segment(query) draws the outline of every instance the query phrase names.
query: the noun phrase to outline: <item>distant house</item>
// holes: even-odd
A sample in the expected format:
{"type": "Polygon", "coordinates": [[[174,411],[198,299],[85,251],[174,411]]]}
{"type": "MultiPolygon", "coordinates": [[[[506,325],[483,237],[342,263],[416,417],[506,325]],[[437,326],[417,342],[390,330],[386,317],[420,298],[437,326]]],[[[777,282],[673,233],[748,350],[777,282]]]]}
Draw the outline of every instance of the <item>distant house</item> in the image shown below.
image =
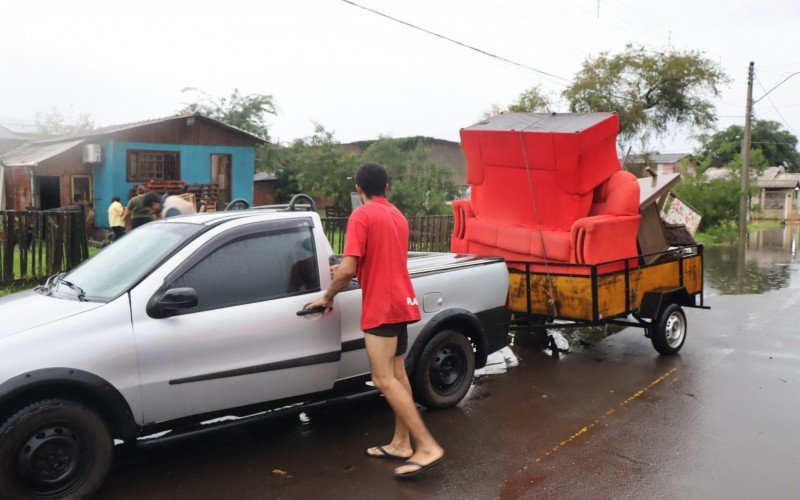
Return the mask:
{"type": "Polygon", "coordinates": [[[638,177],[644,177],[646,174],[646,168],[649,167],[658,174],[684,173],[691,174],[695,172],[696,166],[693,161],[691,155],[687,154],[635,154],[626,157],[624,166],[625,170],[632,172],[638,177]]]}
{"type": "Polygon", "coordinates": [[[7,209],[24,210],[29,208],[46,209],[93,203],[96,208],[95,226],[108,227],[107,208],[113,195],[118,196],[126,203],[134,186],[152,181],[182,181],[188,184],[218,184],[220,205],[238,197],[253,202],[254,147],[265,142],[262,138],[198,113],[190,113],[102,128],[80,135],[28,142],[0,156],[0,176],[4,174],[5,182],[0,183],[0,198],[5,198],[7,209]]]}
{"type": "Polygon", "coordinates": [[[730,178],[733,174],[732,169],[725,167],[711,167],[702,172],[703,174],[708,181],[726,179],[730,178]]]}
{"type": "Polygon", "coordinates": [[[0,126],[0,154],[2,154],[18,147],[24,143],[30,141],[32,138],[32,134],[15,132],[1,125],[0,126]]]}
{"type": "Polygon", "coordinates": [[[254,186],[253,201],[254,206],[260,206],[276,204],[276,194],[278,179],[275,174],[263,172],[254,174],[253,181],[254,186]]]}
{"type": "Polygon", "coordinates": [[[768,168],[759,176],[755,180],[754,185],[758,191],[751,199],[751,206],[758,205],[761,209],[757,216],[764,219],[787,220],[800,220],[800,173],[787,173],[782,165],[768,168]]]}

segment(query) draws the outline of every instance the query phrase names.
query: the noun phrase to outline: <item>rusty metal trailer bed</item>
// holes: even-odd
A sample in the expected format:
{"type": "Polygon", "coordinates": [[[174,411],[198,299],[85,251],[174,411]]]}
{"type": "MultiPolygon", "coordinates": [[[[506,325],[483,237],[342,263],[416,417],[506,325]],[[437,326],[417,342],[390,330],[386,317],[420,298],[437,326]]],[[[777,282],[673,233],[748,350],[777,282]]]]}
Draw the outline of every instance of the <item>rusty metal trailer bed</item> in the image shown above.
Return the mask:
{"type": "Polygon", "coordinates": [[[608,324],[643,328],[654,347],[662,355],[676,354],[682,347],[686,338],[687,324],[683,308],[687,307],[709,309],[704,303],[703,288],[703,245],[691,245],[627,259],[596,264],[571,264],[535,262],[508,262],[510,268],[508,306],[514,316],[512,328],[515,332],[528,331],[545,333],[548,328],[592,326],[608,324]]]}

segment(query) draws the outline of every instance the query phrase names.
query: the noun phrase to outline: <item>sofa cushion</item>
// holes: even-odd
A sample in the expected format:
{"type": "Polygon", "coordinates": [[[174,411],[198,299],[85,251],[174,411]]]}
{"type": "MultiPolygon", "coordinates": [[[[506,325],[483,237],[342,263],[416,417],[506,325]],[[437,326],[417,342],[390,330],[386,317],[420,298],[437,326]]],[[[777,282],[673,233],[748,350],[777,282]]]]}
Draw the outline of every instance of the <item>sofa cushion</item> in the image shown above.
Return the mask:
{"type": "MultiPolygon", "coordinates": [[[[479,243],[484,248],[493,248],[519,256],[520,260],[537,261],[551,261],[569,263],[571,257],[570,236],[569,232],[542,230],[517,226],[501,225],[475,218],[467,220],[466,239],[470,242],[479,243]]],[[[505,252],[497,255],[506,256],[505,252]]]]}
{"type": "Polygon", "coordinates": [[[614,215],[618,216],[637,215],[639,212],[639,198],[640,190],[638,181],[634,174],[624,171],[620,171],[613,174],[607,181],[603,183],[594,190],[594,197],[590,213],[591,216],[600,215],[614,215]]]}

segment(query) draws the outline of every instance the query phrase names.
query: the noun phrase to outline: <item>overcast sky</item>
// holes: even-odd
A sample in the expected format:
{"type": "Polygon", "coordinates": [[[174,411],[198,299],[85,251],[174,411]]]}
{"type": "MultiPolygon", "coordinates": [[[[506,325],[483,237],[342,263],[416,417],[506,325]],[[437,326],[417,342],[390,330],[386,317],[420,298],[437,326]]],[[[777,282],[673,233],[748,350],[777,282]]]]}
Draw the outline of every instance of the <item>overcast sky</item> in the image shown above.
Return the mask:
{"type": "MultiPolygon", "coordinates": [[[[227,95],[236,86],[243,92],[273,94],[281,113],[272,119],[271,135],[282,142],[312,134],[314,120],[335,131],[337,139],[346,142],[387,134],[395,137],[425,135],[458,141],[458,129],[475,122],[493,103],[507,105],[524,89],[537,83],[556,94],[565,88],[562,81],[504,63],[369,13],[339,0],[227,0],[52,1],[0,0],[0,123],[13,128],[33,124],[36,114],[54,107],[92,115],[99,126],[170,115],[188,100],[179,90],[190,85],[217,97],[227,95]]],[[[758,78],[768,88],[800,68],[798,48],[799,0],[599,0],[584,0],[354,0],[359,3],[458,40],[569,80],[586,57],[604,50],[618,51],[631,41],[655,48],[699,49],[721,63],[733,81],[717,102],[720,127],[743,122],[747,64],[754,59],[758,78]]],[[[800,74],[770,95],[783,119],[766,99],[756,105],[756,117],[783,121],[790,130],[800,130],[800,74]]],[[[657,144],[662,152],[685,152],[696,145],[683,130],[657,144]]],[[[764,94],[756,83],[755,97],[764,94]]]]}

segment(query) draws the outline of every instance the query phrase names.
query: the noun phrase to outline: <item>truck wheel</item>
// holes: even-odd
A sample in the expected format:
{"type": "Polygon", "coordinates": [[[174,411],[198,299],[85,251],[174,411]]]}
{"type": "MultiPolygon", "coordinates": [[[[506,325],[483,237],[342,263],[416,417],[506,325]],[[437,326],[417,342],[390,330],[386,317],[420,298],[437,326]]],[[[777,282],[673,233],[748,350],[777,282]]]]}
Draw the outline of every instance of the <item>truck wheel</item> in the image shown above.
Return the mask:
{"type": "Polygon", "coordinates": [[[93,494],[106,476],[113,457],[113,443],[108,427],[99,415],[82,404],[65,400],[49,399],[36,402],[18,411],[0,426],[0,498],[86,498],[93,494]]]}
{"type": "Polygon", "coordinates": [[[650,335],[651,341],[655,349],[662,355],[673,355],[679,352],[685,342],[687,330],[687,323],[685,315],[681,306],[676,304],[670,304],[662,313],[655,323],[654,327],[650,328],[650,335]]]}
{"type": "Polygon", "coordinates": [[[425,346],[416,365],[412,378],[415,395],[420,403],[430,409],[438,409],[451,407],[457,404],[467,393],[472,383],[475,369],[475,357],[471,343],[463,334],[454,330],[444,330],[435,334],[425,346]]]}

